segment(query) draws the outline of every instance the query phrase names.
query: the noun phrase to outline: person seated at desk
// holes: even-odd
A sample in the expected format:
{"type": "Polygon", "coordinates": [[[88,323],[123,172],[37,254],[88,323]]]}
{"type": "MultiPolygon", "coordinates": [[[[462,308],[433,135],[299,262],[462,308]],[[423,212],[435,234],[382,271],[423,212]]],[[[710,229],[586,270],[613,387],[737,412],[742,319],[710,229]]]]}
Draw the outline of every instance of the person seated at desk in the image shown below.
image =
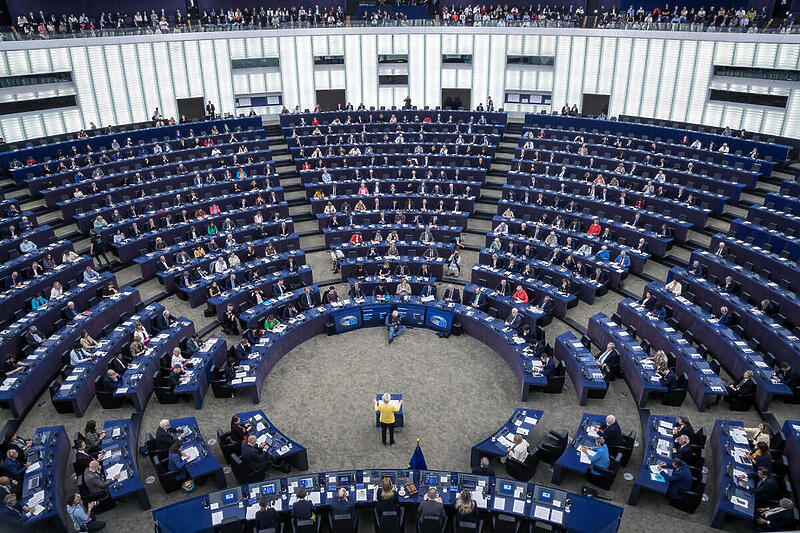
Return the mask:
{"type": "Polygon", "coordinates": [[[388,296],[388,292],[383,282],[379,282],[376,286],[373,292],[373,296],[377,298],[385,298],[388,296]]]}
{"type": "Polygon", "coordinates": [[[418,508],[418,520],[421,525],[426,518],[435,518],[438,520],[440,529],[444,525],[446,518],[445,510],[441,498],[439,497],[437,489],[434,487],[430,487],[424,496],[418,508]]]}
{"type": "Polygon", "coordinates": [[[78,341],[74,341],[73,348],[70,352],[70,364],[74,366],[90,361],[94,358],[92,355],[88,353],[86,349],[84,349],[79,339],[78,341]]]}
{"type": "Polygon", "coordinates": [[[399,513],[399,498],[395,487],[390,478],[386,477],[381,480],[381,488],[377,493],[377,508],[380,516],[388,512],[394,512],[399,513]]]}
{"type": "Polygon", "coordinates": [[[459,290],[455,288],[453,284],[449,283],[446,288],[442,295],[441,299],[449,302],[461,303],[461,299],[459,290]]]}
{"type": "Polygon", "coordinates": [[[741,379],[735,384],[727,386],[728,394],[725,399],[729,404],[731,400],[735,398],[740,398],[744,396],[754,396],[756,389],[756,385],[753,379],[753,372],[750,370],[746,370],[743,374],[741,379]]]}
{"type": "MultiPolygon", "coordinates": [[[[775,478],[766,467],[761,467],[756,471],[755,478],[755,484],[753,490],[756,508],[761,507],[766,503],[777,501],[780,495],[780,491],[777,482],[775,478]]],[[[738,485],[742,488],[747,489],[748,485],[745,480],[748,477],[745,475],[738,475],[738,485]]]]}
{"type": "Polygon", "coordinates": [[[105,528],[105,522],[98,520],[94,514],[93,510],[97,502],[89,502],[88,506],[84,508],[80,493],[76,493],[68,499],[67,509],[67,513],[71,518],[75,531],[84,532],[93,532],[101,530],[105,528]]]}
{"type": "Polygon", "coordinates": [[[260,445],[257,443],[257,439],[255,435],[249,435],[241,447],[241,460],[252,472],[256,472],[259,476],[263,476],[270,465],[269,455],[265,451],[267,446],[265,442],[260,445]]]}
{"type": "Polygon", "coordinates": [[[129,351],[132,359],[133,359],[142,354],[145,350],[145,344],[142,338],[134,336],[134,338],[129,348],[129,351]]]}
{"type": "Polygon", "coordinates": [[[77,310],[73,301],[69,301],[66,306],[62,312],[63,318],[69,323],[73,323],[76,319],[79,314],[77,310]]]}
{"type": "Polygon", "coordinates": [[[601,431],[607,445],[611,448],[618,448],[622,443],[622,431],[614,415],[608,415],[606,418],[606,422],[598,427],[598,430],[601,431]]]}
{"type": "Polygon", "coordinates": [[[787,531],[791,530],[796,526],[796,522],[794,514],[794,504],[790,498],[782,498],[779,502],[777,506],[756,509],[755,518],[756,531],[787,531]]]}
{"type": "Polygon", "coordinates": [[[615,258],[614,263],[615,264],[622,267],[626,269],[630,267],[631,262],[630,258],[625,250],[621,250],[617,257],[615,258]]]}
{"type": "Polygon", "coordinates": [[[594,468],[606,468],[610,467],[609,449],[603,436],[598,436],[595,440],[595,445],[591,447],[585,446],[581,446],[581,451],[587,454],[589,460],[592,466],[591,467],[593,473],[600,474],[600,472],[594,468]]]}
{"type": "Polygon", "coordinates": [[[113,369],[109,368],[106,373],[101,379],[100,383],[102,390],[108,392],[114,392],[120,383],[119,374],[113,369]]]}
{"type": "Polygon", "coordinates": [[[191,278],[191,274],[188,270],[184,270],[178,280],[178,287],[188,290],[194,288],[195,284],[191,278]]]}
{"type": "Polygon", "coordinates": [[[73,263],[79,260],[80,256],[72,250],[65,250],[62,255],[62,263],[67,264],[73,263]]]}
{"type": "Polygon", "coordinates": [[[645,290],[644,296],[639,303],[649,311],[651,311],[655,308],[657,300],[652,294],[650,290],[645,290]]]}
{"type": "Polygon", "coordinates": [[[529,443],[521,434],[518,433],[514,435],[512,442],[512,446],[507,447],[507,454],[500,459],[504,464],[509,456],[519,462],[524,463],[528,457],[529,443]]]}
{"type": "Polygon", "coordinates": [[[399,277],[409,276],[410,272],[409,268],[407,264],[403,262],[400,262],[395,269],[394,275],[398,276],[399,277]]]}
{"type": "Polygon", "coordinates": [[[466,522],[477,523],[478,519],[477,512],[477,507],[476,503],[473,499],[470,491],[464,488],[460,493],[455,502],[454,525],[457,527],[459,523],[466,522]]]}
{"type": "Polygon", "coordinates": [[[101,292],[101,297],[104,299],[108,299],[113,297],[118,294],[118,290],[114,286],[112,281],[109,281],[106,287],[103,288],[101,292]]]}
{"type": "Polygon", "coordinates": [[[18,502],[17,495],[13,493],[9,493],[4,496],[3,501],[3,505],[0,509],[0,524],[4,524],[9,527],[14,528],[18,531],[23,531],[23,526],[27,519],[26,513],[31,513],[34,508],[24,506],[18,502]]]}
{"type": "Polygon", "coordinates": [[[169,472],[176,472],[175,477],[176,481],[184,481],[188,477],[188,473],[186,469],[188,462],[186,452],[182,450],[182,446],[180,440],[175,440],[168,446],[168,466],[167,468],[169,472]]]}
{"type": "Polygon", "coordinates": [[[514,307],[511,310],[510,314],[504,323],[506,326],[518,331],[521,329],[523,322],[523,317],[519,313],[518,309],[514,307]]]}
{"type": "Polygon", "coordinates": [[[172,267],[168,264],[166,256],[162,255],[161,257],[160,255],[157,265],[157,270],[161,272],[165,272],[169,271],[172,267]]]}
{"type": "Polygon", "coordinates": [[[5,285],[7,289],[18,287],[22,287],[23,279],[21,275],[20,275],[18,271],[13,271],[10,276],[6,280],[5,285]]]}
{"type": "Polygon", "coordinates": [[[159,426],[156,432],[155,438],[156,448],[158,450],[168,450],[175,442],[179,442],[180,437],[179,433],[181,433],[178,429],[172,428],[168,419],[163,419],[159,422],[159,426]]]}
{"type": "Polygon", "coordinates": [[[61,298],[64,294],[63,287],[60,282],[56,281],[53,285],[50,291],[50,300],[57,299],[61,298]]]}
{"type": "Polygon", "coordinates": [[[31,301],[31,307],[34,311],[44,307],[47,305],[48,301],[42,293],[38,295],[33,297],[31,301]]]}
{"type": "Polygon", "coordinates": [[[665,289],[671,293],[676,297],[681,295],[682,291],[682,286],[680,282],[679,282],[677,278],[673,278],[670,282],[665,285],[665,289]]]}
{"type": "Polygon", "coordinates": [[[115,356],[112,358],[108,364],[108,369],[113,370],[117,374],[123,374],[129,366],[124,360],[121,352],[117,352],[115,356]]]}
{"type": "Polygon", "coordinates": [[[119,480],[121,474],[117,474],[110,479],[107,479],[104,473],[102,472],[100,463],[96,460],[92,460],[89,464],[83,474],[83,484],[87,490],[91,495],[106,494],[109,486],[119,480]]]}
{"type": "Polygon", "coordinates": [[[357,519],[355,508],[355,502],[350,501],[348,492],[346,488],[340,487],[338,490],[336,495],[331,503],[331,513],[334,518],[338,515],[350,515],[351,519],[351,526],[354,527],[357,519]]]}
{"type": "Polygon", "coordinates": [[[285,294],[289,290],[285,287],[285,283],[284,279],[280,279],[272,286],[272,295],[275,299],[285,294]]]}
{"type": "Polygon", "coordinates": [[[306,500],[307,492],[305,488],[299,487],[296,492],[296,500],[292,505],[290,512],[290,517],[296,521],[316,520],[316,516],[314,512],[314,504],[310,501],[306,500]]]}
{"type": "Polygon", "coordinates": [[[255,344],[259,341],[260,337],[259,328],[254,325],[245,332],[245,338],[251,346],[255,344]]]}
{"type": "Polygon", "coordinates": [[[685,463],[689,463],[693,462],[695,455],[691,445],[689,437],[685,435],[682,435],[675,439],[675,444],[673,448],[673,457],[676,457],[680,459],[685,463]]]}
{"type": "Polygon", "coordinates": [[[303,310],[309,310],[315,307],[310,287],[305,287],[303,293],[299,298],[298,303],[299,307],[303,310]]]}
{"type": "Polygon", "coordinates": [[[175,259],[176,263],[180,265],[184,265],[190,263],[191,259],[187,252],[184,250],[182,250],[176,254],[175,259]]]}
{"type": "Polygon", "coordinates": [[[743,428],[743,429],[747,435],[751,448],[755,448],[758,442],[765,442],[769,447],[771,432],[768,422],[761,421],[755,428],[743,428]]]}
{"type": "Polygon", "coordinates": [[[168,329],[174,325],[177,321],[176,317],[172,317],[169,310],[165,309],[159,316],[157,320],[157,326],[160,332],[161,331],[168,329]]]}
{"type": "Polygon", "coordinates": [[[23,362],[16,361],[13,352],[6,355],[4,360],[0,362],[0,379],[4,379],[6,377],[14,374],[22,370],[28,365],[23,362]]]}
{"type": "Polygon", "coordinates": [[[410,296],[412,293],[412,288],[405,277],[401,279],[401,280],[396,289],[396,295],[401,296],[399,295],[410,296]]]}
{"type": "Polygon", "coordinates": [[[732,276],[726,276],[723,282],[718,285],[718,289],[721,295],[722,294],[738,295],[739,290],[733,280],[732,276]]]}
{"type": "Polygon", "coordinates": [[[675,389],[678,385],[678,379],[674,371],[671,370],[668,366],[664,365],[660,365],[657,370],[659,377],[659,381],[661,385],[665,387],[667,391],[671,391],[675,389]]]}
{"type": "Polygon", "coordinates": [[[281,317],[285,320],[289,320],[295,318],[299,313],[298,309],[294,303],[288,303],[284,309],[281,317]]]}
{"type": "Polygon", "coordinates": [[[784,360],[779,363],[779,370],[774,375],[773,380],[777,379],[789,387],[794,390],[798,385],[799,382],[797,374],[792,368],[790,364],[784,360]]]}
{"type": "Polygon", "coordinates": [[[90,265],[87,265],[83,274],[83,282],[88,283],[98,280],[100,277],[99,273],[94,270],[90,265]]]}
{"type": "Polygon", "coordinates": [[[689,491],[692,487],[693,479],[689,467],[684,464],[683,460],[678,457],[673,457],[672,462],[672,473],[667,473],[665,469],[668,465],[663,462],[659,464],[658,468],[659,472],[668,484],[666,496],[669,500],[682,500],[684,492],[689,491]]]}
{"type": "Polygon", "coordinates": [[[0,468],[0,469],[5,475],[19,483],[23,481],[26,469],[29,465],[29,463],[24,461],[21,454],[15,449],[13,448],[6,451],[6,456],[0,468]]]}
{"type": "Polygon", "coordinates": [[[610,261],[610,253],[606,245],[602,245],[600,249],[594,256],[600,260],[606,261],[610,261]]]}
{"type": "Polygon", "coordinates": [[[684,435],[688,437],[692,440],[694,439],[695,433],[687,416],[679,416],[676,421],[673,427],[673,437],[676,441],[679,436],[684,435]]]}
{"type": "Polygon", "coordinates": [[[248,423],[243,425],[239,416],[235,415],[231,418],[230,429],[230,433],[229,438],[231,443],[244,443],[247,439],[247,433],[252,430],[252,425],[248,423]]]}
{"type": "Polygon", "coordinates": [[[729,311],[728,307],[723,305],[720,308],[718,317],[712,314],[711,317],[712,321],[716,321],[719,325],[728,327],[728,326],[732,325],[733,319],[733,315],[729,311]]]}
{"type": "Polygon", "coordinates": [[[276,510],[270,506],[269,500],[265,497],[261,497],[259,500],[259,510],[256,512],[255,517],[256,531],[262,531],[268,529],[278,528],[280,522],[276,510]]]}
{"type": "Polygon", "coordinates": [[[517,285],[512,297],[515,302],[524,303],[528,303],[529,299],[527,293],[521,285],[517,285]]]}
{"type": "Polygon", "coordinates": [[[647,253],[648,245],[644,238],[640,238],[637,244],[633,249],[634,251],[642,254],[647,253]]]}
{"type": "Polygon", "coordinates": [[[480,460],[479,466],[472,468],[472,474],[493,477],[495,476],[495,471],[490,466],[490,461],[487,457],[483,456],[480,460]]]}
{"type": "Polygon", "coordinates": [[[91,462],[100,459],[101,461],[106,452],[101,451],[95,452],[90,452],[84,439],[79,439],[74,442],[74,447],[76,451],[75,456],[75,463],[77,466],[77,474],[81,475],[84,470],[88,468],[91,462]]]}
{"type": "Polygon", "coordinates": [[[704,278],[704,269],[700,264],[698,260],[694,260],[687,270],[687,273],[691,276],[697,278],[704,278]]]}
{"type": "Polygon", "coordinates": [[[99,343],[90,336],[86,330],[82,330],[79,341],[81,346],[87,351],[92,350],[98,347],[99,343]]]}
{"type": "Polygon", "coordinates": [[[506,279],[502,278],[504,279],[501,279],[497,289],[496,289],[498,293],[503,296],[507,296],[511,294],[511,289],[508,284],[506,279]]]}
{"type": "Polygon", "coordinates": [[[542,368],[539,372],[541,375],[548,379],[554,375],[556,370],[556,365],[554,361],[546,351],[542,351],[539,355],[542,368]]]}
{"type": "Polygon", "coordinates": [[[427,297],[433,297],[435,300],[437,297],[437,290],[436,285],[432,282],[430,282],[422,288],[420,296],[424,298],[427,297]]]}
{"type": "Polygon", "coordinates": [[[753,309],[754,312],[760,313],[766,316],[771,316],[774,312],[775,307],[769,299],[763,299],[758,306],[753,309]]]}
{"type": "Polygon", "coordinates": [[[469,305],[474,308],[481,310],[487,305],[487,300],[485,294],[483,294],[483,287],[475,287],[475,294],[470,298],[469,305]]]}
{"type": "Polygon", "coordinates": [[[250,343],[248,341],[245,337],[242,337],[235,347],[234,351],[236,359],[240,362],[246,359],[251,347],[250,343]]]}
{"type": "Polygon", "coordinates": [[[615,343],[609,342],[605,350],[596,357],[596,361],[601,370],[605,379],[608,379],[611,374],[616,374],[619,367],[620,361],[619,355],[615,348],[615,343]]]}
{"type": "Polygon", "coordinates": [[[768,443],[761,441],[755,444],[755,450],[748,455],[753,465],[754,470],[758,471],[758,468],[763,467],[767,468],[772,473],[772,459],[768,443]]]}

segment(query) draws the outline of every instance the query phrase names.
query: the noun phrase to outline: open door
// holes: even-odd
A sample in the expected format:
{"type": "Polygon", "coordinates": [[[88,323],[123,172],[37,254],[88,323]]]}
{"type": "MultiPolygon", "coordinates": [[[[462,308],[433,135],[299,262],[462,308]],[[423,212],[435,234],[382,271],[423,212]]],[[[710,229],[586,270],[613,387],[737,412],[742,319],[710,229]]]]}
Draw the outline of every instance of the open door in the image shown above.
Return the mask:
{"type": "Polygon", "coordinates": [[[179,120],[185,116],[188,120],[197,119],[203,119],[205,116],[204,97],[194,97],[192,98],[185,98],[177,99],[178,117],[175,117],[179,120]]]}
{"type": "Polygon", "coordinates": [[[584,115],[596,116],[602,113],[608,114],[610,95],[592,94],[583,94],[583,98],[581,112],[584,115]]]}
{"type": "Polygon", "coordinates": [[[331,89],[329,90],[316,90],[316,101],[323,111],[337,110],[340,105],[343,109],[346,105],[345,96],[345,89],[331,89]]]}
{"type": "Polygon", "coordinates": [[[450,109],[457,110],[461,108],[467,109],[471,109],[471,89],[446,89],[442,88],[442,109],[450,109]]]}

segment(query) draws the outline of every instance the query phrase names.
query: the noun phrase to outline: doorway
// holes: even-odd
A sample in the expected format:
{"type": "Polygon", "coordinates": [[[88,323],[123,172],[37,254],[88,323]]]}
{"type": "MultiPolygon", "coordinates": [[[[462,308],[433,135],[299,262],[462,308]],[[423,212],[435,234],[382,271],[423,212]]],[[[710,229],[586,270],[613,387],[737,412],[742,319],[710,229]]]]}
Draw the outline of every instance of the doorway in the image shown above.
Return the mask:
{"type": "Polygon", "coordinates": [[[583,94],[581,114],[585,115],[596,116],[602,113],[608,114],[610,95],[592,94],[583,94]]]}
{"type": "Polygon", "coordinates": [[[471,109],[471,89],[442,89],[442,109],[448,109],[457,110],[461,108],[467,109],[471,109]]]}
{"type": "Polygon", "coordinates": [[[330,89],[328,90],[316,90],[316,99],[317,103],[323,111],[328,111],[337,110],[339,107],[344,108],[346,103],[345,96],[345,89],[330,89]]]}

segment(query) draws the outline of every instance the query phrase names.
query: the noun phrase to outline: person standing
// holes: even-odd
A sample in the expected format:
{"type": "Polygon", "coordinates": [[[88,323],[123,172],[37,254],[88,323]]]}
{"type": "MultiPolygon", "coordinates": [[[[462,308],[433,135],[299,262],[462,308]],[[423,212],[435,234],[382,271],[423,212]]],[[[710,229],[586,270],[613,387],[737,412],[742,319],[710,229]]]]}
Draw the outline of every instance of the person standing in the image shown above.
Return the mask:
{"type": "Polygon", "coordinates": [[[389,435],[390,445],[394,444],[395,413],[399,411],[402,405],[402,400],[395,406],[390,403],[391,399],[391,395],[388,393],[384,393],[381,399],[381,402],[375,401],[375,411],[380,413],[379,418],[381,429],[383,445],[386,445],[386,435],[388,429],[389,435]]]}

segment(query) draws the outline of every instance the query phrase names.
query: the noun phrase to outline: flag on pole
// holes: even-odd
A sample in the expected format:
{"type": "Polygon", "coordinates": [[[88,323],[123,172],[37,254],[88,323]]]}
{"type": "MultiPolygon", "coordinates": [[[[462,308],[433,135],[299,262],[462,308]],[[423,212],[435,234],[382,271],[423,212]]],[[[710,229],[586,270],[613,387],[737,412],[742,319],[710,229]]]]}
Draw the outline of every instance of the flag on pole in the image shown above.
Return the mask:
{"type": "Polygon", "coordinates": [[[408,467],[411,469],[423,470],[427,470],[427,464],[422,450],[420,446],[420,439],[417,439],[416,447],[410,459],[408,467]]]}

